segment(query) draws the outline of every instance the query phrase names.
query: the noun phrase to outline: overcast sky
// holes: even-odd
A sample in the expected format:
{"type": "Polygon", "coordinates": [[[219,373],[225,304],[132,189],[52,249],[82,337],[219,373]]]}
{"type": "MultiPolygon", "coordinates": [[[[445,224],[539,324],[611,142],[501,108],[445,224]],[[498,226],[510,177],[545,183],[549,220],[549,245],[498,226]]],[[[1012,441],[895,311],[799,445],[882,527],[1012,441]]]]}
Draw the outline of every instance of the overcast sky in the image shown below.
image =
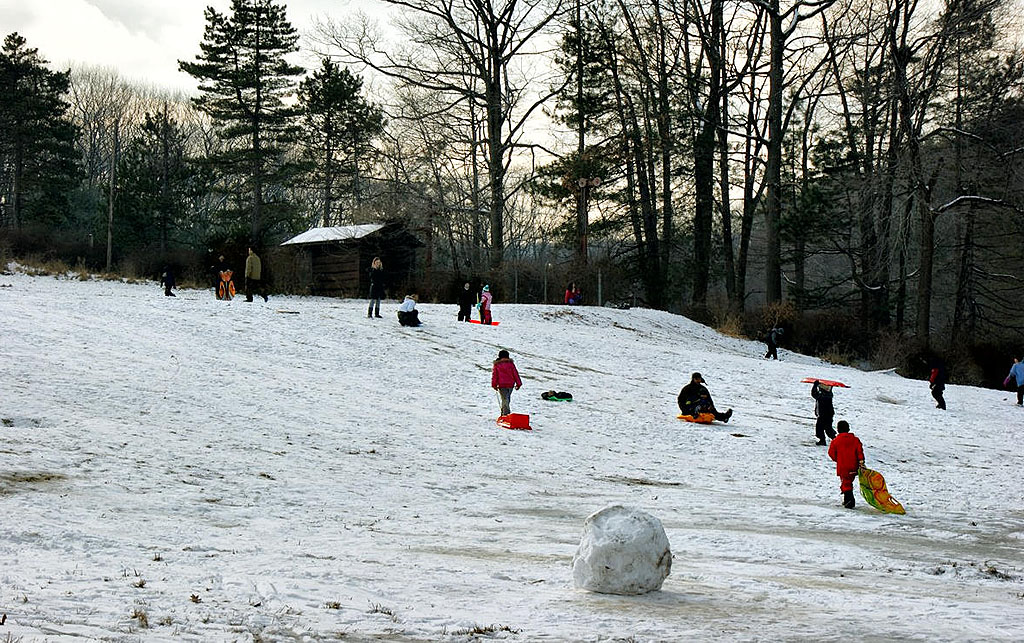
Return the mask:
{"type": "MultiPolygon", "coordinates": [[[[231,0],[0,0],[0,27],[3,36],[16,31],[26,38],[29,46],[39,49],[40,55],[51,62],[54,68],[65,68],[74,62],[115,68],[125,77],[164,87],[191,91],[195,86],[194,79],[178,71],[177,60],[193,60],[198,51],[205,25],[204,12],[207,5],[226,12],[231,0]]],[[[341,18],[357,6],[365,12],[375,4],[368,0],[287,0],[287,19],[304,35],[311,30],[315,19],[326,16],[341,18]]]]}

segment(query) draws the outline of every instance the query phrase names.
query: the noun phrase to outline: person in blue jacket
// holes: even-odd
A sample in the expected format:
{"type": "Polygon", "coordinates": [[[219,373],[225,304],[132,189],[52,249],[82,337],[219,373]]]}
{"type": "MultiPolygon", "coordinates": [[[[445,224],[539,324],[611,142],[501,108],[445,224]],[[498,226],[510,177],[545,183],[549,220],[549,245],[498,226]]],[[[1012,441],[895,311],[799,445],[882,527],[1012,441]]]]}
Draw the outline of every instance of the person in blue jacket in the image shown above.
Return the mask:
{"type": "Polygon", "coordinates": [[[1017,400],[1017,405],[1024,405],[1024,364],[1021,357],[1014,357],[1014,363],[1007,377],[1004,381],[1004,386],[1012,386],[1016,388],[1017,400]]]}

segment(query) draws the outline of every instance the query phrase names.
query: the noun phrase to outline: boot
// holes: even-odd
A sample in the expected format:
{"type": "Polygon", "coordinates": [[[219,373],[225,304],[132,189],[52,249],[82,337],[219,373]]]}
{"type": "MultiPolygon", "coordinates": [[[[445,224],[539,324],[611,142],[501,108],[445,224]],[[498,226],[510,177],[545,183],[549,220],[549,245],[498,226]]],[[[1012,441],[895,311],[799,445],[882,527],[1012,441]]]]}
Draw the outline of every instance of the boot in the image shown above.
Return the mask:
{"type": "Polygon", "coordinates": [[[852,509],[855,508],[855,499],[852,490],[843,492],[843,506],[848,509],[852,509]]]}
{"type": "Polygon", "coordinates": [[[728,409],[723,415],[722,420],[724,423],[728,423],[733,413],[733,409],[728,409]]]}

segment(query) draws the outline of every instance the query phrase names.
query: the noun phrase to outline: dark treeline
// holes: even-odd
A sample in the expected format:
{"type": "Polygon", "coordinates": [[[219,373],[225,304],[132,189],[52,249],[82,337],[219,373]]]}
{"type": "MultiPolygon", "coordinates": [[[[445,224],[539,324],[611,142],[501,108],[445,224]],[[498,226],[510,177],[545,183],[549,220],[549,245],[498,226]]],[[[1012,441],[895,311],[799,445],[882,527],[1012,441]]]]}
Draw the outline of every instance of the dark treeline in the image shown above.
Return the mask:
{"type": "Polygon", "coordinates": [[[6,38],[0,61],[0,211],[8,253],[57,257],[92,267],[151,274],[172,259],[199,274],[211,254],[272,245],[311,226],[403,220],[427,243],[419,271],[420,291],[443,297],[456,278],[487,278],[507,300],[555,302],[569,280],[582,284],[585,299],[635,302],[681,312],[748,336],[778,325],[789,326],[789,347],[883,367],[917,365],[934,351],[947,357],[954,381],[989,381],[1021,343],[1024,243],[1024,62],[1005,0],[742,0],[508,0],[454,5],[436,0],[378,0],[403,9],[393,26],[399,42],[390,46],[368,19],[322,19],[307,48],[321,63],[307,71],[291,62],[300,44],[282,1],[235,0],[225,14],[209,9],[196,57],[179,65],[200,84],[193,100],[125,82],[110,70],[52,70],[44,57],[15,33],[6,38]],[[361,74],[374,78],[373,100],[361,74]]]}

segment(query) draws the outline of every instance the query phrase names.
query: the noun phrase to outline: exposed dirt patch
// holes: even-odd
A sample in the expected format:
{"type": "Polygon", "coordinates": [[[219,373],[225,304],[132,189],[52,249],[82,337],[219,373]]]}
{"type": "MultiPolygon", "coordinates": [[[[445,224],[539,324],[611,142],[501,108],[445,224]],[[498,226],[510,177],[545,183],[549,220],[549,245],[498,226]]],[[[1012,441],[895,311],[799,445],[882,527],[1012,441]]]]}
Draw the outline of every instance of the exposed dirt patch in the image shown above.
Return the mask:
{"type": "Polygon", "coordinates": [[[68,478],[61,473],[41,472],[0,472],[0,495],[8,494],[26,490],[39,491],[45,490],[46,486],[64,481],[68,478]]]}
{"type": "Polygon", "coordinates": [[[683,483],[678,482],[662,481],[622,476],[607,476],[598,478],[605,481],[630,485],[643,486],[672,487],[683,486],[683,483]]]}

